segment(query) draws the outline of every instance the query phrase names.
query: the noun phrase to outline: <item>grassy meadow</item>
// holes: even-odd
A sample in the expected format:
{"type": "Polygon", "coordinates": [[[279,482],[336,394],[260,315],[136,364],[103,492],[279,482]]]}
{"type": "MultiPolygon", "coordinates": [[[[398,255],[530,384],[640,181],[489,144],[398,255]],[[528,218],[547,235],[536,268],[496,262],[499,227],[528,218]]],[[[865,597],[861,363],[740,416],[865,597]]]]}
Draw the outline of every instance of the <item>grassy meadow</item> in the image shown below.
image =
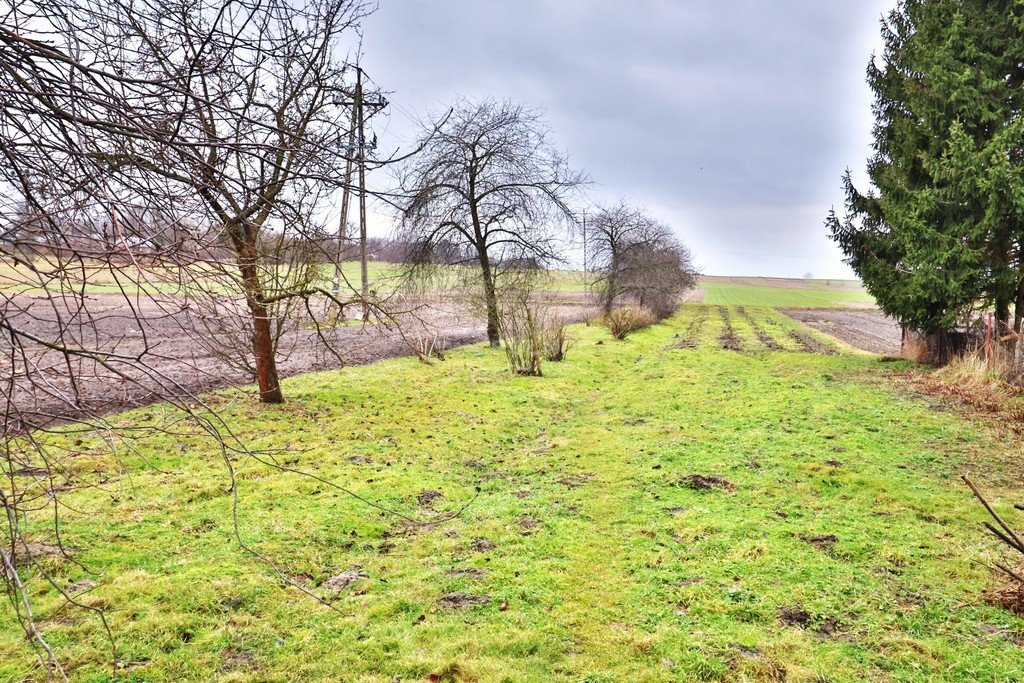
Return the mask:
{"type": "MultiPolygon", "coordinates": [[[[86,605],[105,608],[117,644],[118,674],[100,622],[88,612],[67,608],[40,576],[29,578],[43,630],[76,681],[811,681],[1021,681],[1024,621],[982,600],[995,578],[979,561],[995,559],[995,544],[979,530],[984,515],[957,478],[969,468],[1003,511],[1020,498],[1017,452],[990,427],[893,388],[884,377],[905,365],[846,352],[768,307],[731,308],[689,304],[665,323],[617,342],[598,326],[574,326],[575,345],[564,363],[547,363],[542,379],[511,376],[503,354],[479,345],[458,349],[430,367],[409,358],[288,379],[285,406],[271,408],[227,392],[213,396],[232,428],[284,464],[346,487],[364,501],[317,481],[236,456],[239,533],[306,590],[328,600],[330,609],[290,585],[235,542],[226,466],[210,441],[191,435],[145,437],[114,462],[97,440],[73,442],[78,481],[104,484],[71,494],[63,511],[64,539],[75,562],[52,556],[43,561],[58,585],[72,587],[86,605]],[[728,334],[740,351],[720,348],[728,334]]],[[[0,681],[42,681],[43,673],[6,603],[0,609],[0,681]]],[[[167,409],[157,406],[118,417],[129,426],[158,420],[167,409]]],[[[42,515],[32,533],[40,541],[53,540],[42,515]]]]}
{"type": "Polygon", "coordinates": [[[706,292],[704,303],[729,306],[746,305],[794,308],[841,308],[850,306],[863,307],[874,307],[874,300],[857,280],[803,280],[772,278],[704,276],[699,286],[706,292]]]}

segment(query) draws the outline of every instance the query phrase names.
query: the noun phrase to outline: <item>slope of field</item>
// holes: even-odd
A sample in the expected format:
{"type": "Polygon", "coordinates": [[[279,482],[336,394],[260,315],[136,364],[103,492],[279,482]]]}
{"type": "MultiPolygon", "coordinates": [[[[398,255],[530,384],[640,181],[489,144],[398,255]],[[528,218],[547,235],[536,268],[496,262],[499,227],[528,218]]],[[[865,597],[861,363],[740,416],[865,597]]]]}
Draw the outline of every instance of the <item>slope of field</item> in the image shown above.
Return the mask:
{"type": "MultiPolygon", "coordinates": [[[[426,526],[368,505],[318,480],[281,472],[241,454],[235,457],[240,535],[302,587],[332,602],[330,610],[282,581],[273,570],[239,548],[233,536],[232,497],[221,453],[196,435],[143,436],[115,462],[87,437],[74,444],[78,482],[104,481],[103,487],[74,493],[63,511],[64,539],[78,565],[55,556],[45,559],[53,579],[89,605],[105,607],[117,640],[118,680],[133,681],[881,681],[1020,681],[1024,621],[980,599],[994,578],[977,560],[992,559],[993,543],[979,528],[984,515],[956,479],[965,467],[979,473],[1001,512],[1016,498],[1020,474],[1002,443],[979,426],[879,383],[880,360],[840,353],[798,323],[768,309],[688,305],[669,322],[616,343],[598,326],[572,328],[578,341],[565,363],[545,365],[545,378],[511,377],[502,353],[478,345],[461,349],[429,367],[408,358],[289,379],[283,408],[219,399],[230,425],[289,468],[305,470],[411,519],[444,520],[426,526]]],[[[45,634],[77,680],[112,681],[110,649],[97,618],[62,603],[41,576],[29,581],[45,634]]],[[[44,680],[6,601],[0,609],[0,680],[44,680]]],[[[158,406],[124,416],[125,424],[143,425],[162,417],[158,406]]],[[[34,519],[34,539],[53,542],[45,517],[34,519]]]]}
{"type": "Polygon", "coordinates": [[[704,303],[720,305],[750,305],[798,308],[818,308],[873,307],[874,301],[858,282],[845,280],[802,280],[773,278],[704,276],[701,280],[701,286],[706,292],[704,303]]]}

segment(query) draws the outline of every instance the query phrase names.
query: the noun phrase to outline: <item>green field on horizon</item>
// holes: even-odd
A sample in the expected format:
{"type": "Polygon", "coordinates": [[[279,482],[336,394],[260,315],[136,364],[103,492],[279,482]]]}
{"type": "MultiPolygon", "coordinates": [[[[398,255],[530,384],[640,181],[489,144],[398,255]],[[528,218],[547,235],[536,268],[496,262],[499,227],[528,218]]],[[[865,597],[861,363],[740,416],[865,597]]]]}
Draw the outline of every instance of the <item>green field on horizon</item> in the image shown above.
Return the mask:
{"type": "Polygon", "coordinates": [[[704,303],[724,305],[754,305],[797,308],[845,308],[849,307],[870,308],[876,306],[873,298],[858,280],[806,280],[771,278],[707,276],[701,278],[699,287],[705,291],[704,303]]]}

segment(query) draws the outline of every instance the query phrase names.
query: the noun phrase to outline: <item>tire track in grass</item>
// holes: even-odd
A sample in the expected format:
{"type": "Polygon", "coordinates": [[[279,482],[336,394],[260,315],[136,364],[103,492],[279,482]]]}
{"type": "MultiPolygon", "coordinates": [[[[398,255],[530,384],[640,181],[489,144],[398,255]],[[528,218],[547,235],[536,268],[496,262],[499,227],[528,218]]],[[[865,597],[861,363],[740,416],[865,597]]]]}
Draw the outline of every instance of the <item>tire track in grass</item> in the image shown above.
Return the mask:
{"type": "Polygon", "coordinates": [[[780,351],[784,349],[753,317],[743,306],[737,308],[737,313],[745,319],[765,348],[772,351],[780,351]]]}
{"type": "Polygon", "coordinates": [[[700,336],[704,326],[708,318],[708,308],[701,306],[687,326],[680,339],[674,344],[673,348],[682,349],[694,349],[699,346],[700,336]]]}
{"type": "Polygon", "coordinates": [[[802,347],[788,333],[797,325],[790,317],[782,316],[775,308],[758,308],[751,312],[768,334],[772,335],[784,352],[802,352],[802,347]]]}
{"type": "Polygon", "coordinates": [[[803,352],[820,354],[825,355],[838,355],[838,350],[834,347],[816,338],[806,331],[799,329],[793,329],[789,331],[790,337],[799,344],[803,352]]]}
{"type": "Polygon", "coordinates": [[[723,306],[719,306],[718,311],[722,321],[722,332],[719,338],[719,344],[722,349],[738,352],[742,351],[742,349],[739,338],[736,334],[732,324],[730,315],[727,307],[723,306]]]}

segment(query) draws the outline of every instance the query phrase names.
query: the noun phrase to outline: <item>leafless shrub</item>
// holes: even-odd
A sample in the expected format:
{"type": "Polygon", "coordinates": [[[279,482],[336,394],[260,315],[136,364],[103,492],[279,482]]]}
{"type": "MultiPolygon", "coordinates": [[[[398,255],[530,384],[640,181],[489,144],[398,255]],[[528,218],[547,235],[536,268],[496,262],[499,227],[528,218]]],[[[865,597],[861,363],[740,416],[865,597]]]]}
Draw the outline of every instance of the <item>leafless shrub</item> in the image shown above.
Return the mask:
{"type": "Polygon", "coordinates": [[[629,334],[649,327],[657,322],[657,317],[647,308],[637,305],[628,305],[614,309],[603,317],[603,322],[615,339],[624,340],[629,334]]]}
{"type": "Polygon", "coordinates": [[[425,363],[430,363],[430,359],[445,360],[444,352],[447,347],[447,341],[445,336],[435,332],[423,332],[416,337],[414,350],[418,358],[425,363]]]}
{"type": "Polygon", "coordinates": [[[530,299],[528,290],[506,298],[500,309],[500,331],[511,370],[516,374],[527,376],[542,376],[541,364],[544,350],[542,337],[543,331],[543,319],[536,306],[530,299]]]}
{"type": "Polygon", "coordinates": [[[545,360],[552,362],[562,362],[574,343],[573,339],[566,331],[566,323],[561,316],[548,314],[544,319],[541,334],[545,360]]]}

